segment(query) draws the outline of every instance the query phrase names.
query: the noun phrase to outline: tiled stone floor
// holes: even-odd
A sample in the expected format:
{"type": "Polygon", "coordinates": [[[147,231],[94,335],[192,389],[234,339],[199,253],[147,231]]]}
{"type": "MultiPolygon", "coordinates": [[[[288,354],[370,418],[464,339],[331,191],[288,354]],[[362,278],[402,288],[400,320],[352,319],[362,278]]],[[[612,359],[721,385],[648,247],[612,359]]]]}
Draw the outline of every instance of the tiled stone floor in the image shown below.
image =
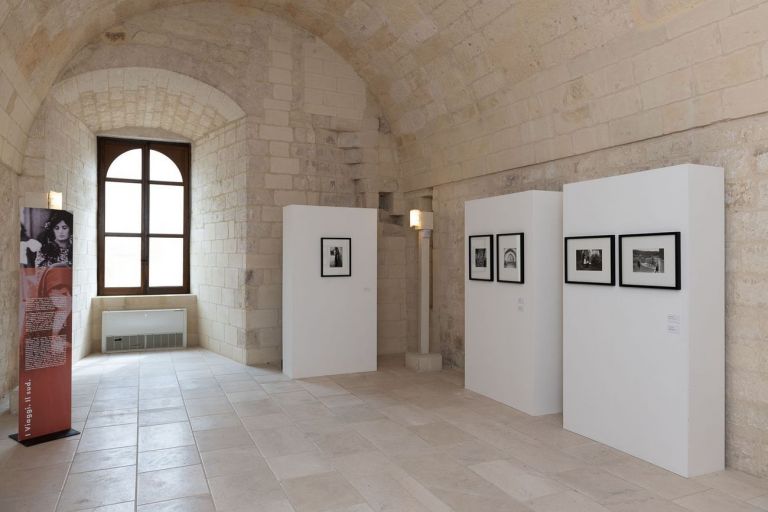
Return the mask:
{"type": "Polygon", "coordinates": [[[370,512],[462,511],[615,512],[743,512],[768,510],[768,481],[730,470],[690,481],[562,429],[560,416],[534,418],[464,390],[462,373],[413,374],[394,359],[381,361],[379,372],[293,381],[274,370],[241,366],[205,350],[87,357],[74,368],[73,418],[82,435],[25,449],[4,436],[15,431],[15,417],[0,415],[0,511],[98,510],[102,512],[149,511],[370,512]]]}

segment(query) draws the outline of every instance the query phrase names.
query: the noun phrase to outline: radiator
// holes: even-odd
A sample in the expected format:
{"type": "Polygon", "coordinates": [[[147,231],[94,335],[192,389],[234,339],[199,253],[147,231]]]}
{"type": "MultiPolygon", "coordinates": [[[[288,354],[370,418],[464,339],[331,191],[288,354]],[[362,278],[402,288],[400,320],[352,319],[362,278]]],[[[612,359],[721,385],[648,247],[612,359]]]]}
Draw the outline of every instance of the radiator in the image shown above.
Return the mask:
{"type": "Polygon", "coordinates": [[[180,309],[102,311],[102,353],[133,351],[178,349],[187,347],[187,309],[180,309]]]}

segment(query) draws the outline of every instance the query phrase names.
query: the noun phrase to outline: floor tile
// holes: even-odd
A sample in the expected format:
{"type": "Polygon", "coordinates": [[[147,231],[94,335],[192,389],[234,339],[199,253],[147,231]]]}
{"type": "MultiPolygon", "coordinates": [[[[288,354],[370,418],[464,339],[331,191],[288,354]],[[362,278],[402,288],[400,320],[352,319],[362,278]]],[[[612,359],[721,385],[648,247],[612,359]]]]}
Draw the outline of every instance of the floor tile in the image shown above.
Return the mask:
{"type": "Polygon", "coordinates": [[[263,430],[267,430],[279,427],[292,425],[294,421],[281,411],[276,413],[252,416],[242,418],[242,423],[248,431],[263,430]]]}
{"type": "Polygon", "coordinates": [[[190,424],[193,432],[207,430],[241,426],[241,419],[234,413],[227,413],[225,414],[219,414],[195,417],[190,419],[190,424]]]}
{"type": "Polygon", "coordinates": [[[165,449],[142,452],[138,454],[138,471],[139,473],[192,465],[200,464],[200,455],[194,445],[184,446],[165,449]]]}
{"type": "Polygon", "coordinates": [[[663,498],[674,499],[701,492],[706,491],[707,487],[697,481],[685,478],[638,459],[631,459],[626,461],[612,462],[601,466],[608,472],[645,489],[663,498]]]}
{"type": "Polygon", "coordinates": [[[614,499],[618,496],[640,490],[641,488],[624,480],[614,476],[602,469],[589,467],[590,468],[580,468],[564,472],[557,475],[559,481],[580,492],[598,502],[614,499]]]}
{"type": "Polygon", "coordinates": [[[39,493],[43,494],[53,492],[60,492],[63,486],[70,465],[67,463],[35,468],[23,469],[7,469],[0,471],[0,498],[19,497],[39,493]]]}
{"type": "Polygon", "coordinates": [[[38,467],[71,462],[75,454],[79,440],[78,438],[66,438],[33,446],[27,447],[8,439],[10,449],[6,452],[0,452],[5,454],[5,458],[0,454],[0,469],[26,469],[38,467]]]}
{"type": "Polygon", "coordinates": [[[4,498],[0,498],[0,509],[4,512],[54,512],[60,495],[59,491],[50,493],[34,493],[29,495],[23,496],[4,498]]]}
{"type": "Polygon", "coordinates": [[[86,428],[102,427],[116,425],[133,424],[134,426],[137,422],[137,413],[134,411],[129,412],[115,411],[99,411],[90,413],[85,423],[86,428]]]}
{"type": "Polygon", "coordinates": [[[287,426],[274,429],[264,430],[258,430],[250,433],[253,439],[264,457],[274,457],[316,450],[317,448],[307,435],[294,426],[287,426]]]}
{"type": "Polygon", "coordinates": [[[370,504],[374,510],[382,511],[387,510],[402,512],[429,512],[429,510],[425,507],[415,498],[395,479],[387,475],[381,475],[373,477],[362,477],[352,479],[350,483],[366,500],[370,504]]]}
{"type": "Polygon", "coordinates": [[[78,453],[75,457],[70,470],[70,474],[120,467],[136,465],[137,451],[137,446],[125,447],[78,453]]]}
{"type": "Polygon", "coordinates": [[[285,480],[303,477],[315,474],[333,471],[333,467],[329,461],[322,455],[316,452],[306,452],[304,453],[294,454],[266,459],[270,468],[278,480],[285,480]]]}
{"type": "Polygon", "coordinates": [[[198,448],[201,453],[210,451],[236,447],[250,447],[254,446],[254,441],[244,427],[239,426],[225,428],[197,431],[194,435],[198,448]]]}
{"type": "Polygon", "coordinates": [[[250,472],[226,475],[210,478],[208,482],[217,510],[261,510],[266,508],[266,504],[285,501],[286,497],[280,484],[270,471],[267,475],[262,471],[250,472]]]}
{"type": "Polygon", "coordinates": [[[185,396],[185,403],[188,415],[190,418],[200,416],[229,413],[233,410],[223,393],[221,397],[211,397],[193,398],[187,399],[185,396]]]}
{"type": "Polygon", "coordinates": [[[80,442],[78,446],[78,452],[101,450],[136,445],[137,441],[137,431],[135,423],[134,424],[121,425],[93,428],[87,428],[82,432],[80,442]]]}
{"type": "Polygon", "coordinates": [[[343,431],[339,432],[333,432],[316,435],[310,435],[311,438],[321,451],[327,455],[334,457],[375,450],[375,446],[369,441],[354,431],[343,431]]]}
{"type": "Polygon", "coordinates": [[[188,421],[186,410],[184,407],[173,407],[175,408],[156,409],[144,411],[140,411],[139,416],[139,426],[147,426],[177,422],[188,421]]]}
{"type": "Polygon", "coordinates": [[[708,491],[688,496],[674,500],[674,503],[681,506],[686,509],[697,512],[763,512],[763,509],[757,507],[718,490],[710,490],[708,491]]]}
{"type": "Polygon", "coordinates": [[[463,442],[475,440],[475,438],[458,428],[444,421],[438,421],[412,426],[408,429],[413,432],[433,446],[437,446],[462,443],[463,442]]]}
{"type": "Polygon", "coordinates": [[[190,426],[188,422],[179,422],[166,424],[143,427],[139,427],[139,443],[138,441],[139,452],[169,448],[194,444],[194,438],[190,426]]]}
{"type": "Polygon", "coordinates": [[[61,512],[65,512],[91,508],[130,501],[135,498],[135,466],[128,466],[116,468],[73,474],[68,477],[57,510],[61,512]]]}
{"type": "Polygon", "coordinates": [[[176,499],[143,505],[137,507],[137,512],[215,512],[214,504],[210,495],[201,495],[176,499]]]}
{"type": "Polygon", "coordinates": [[[761,479],[738,471],[727,469],[727,470],[695,478],[696,482],[701,484],[707,487],[716,489],[742,500],[748,500],[763,495],[768,494],[768,479],[761,479]]]}
{"type": "Polygon", "coordinates": [[[532,500],[526,503],[533,511],[538,512],[612,512],[596,502],[577,492],[573,491],[565,491],[560,493],[546,495],[532,500]]]}
{"type": "Polygon", "coordinates": [[[201,454],[202,462],[207,478],[211,478],[219,476],[244,473],[269,472],[270,470],[265,460],[256,447],[248,448],[233,448],[206,452],[201,454]]]}
{"type": "Polygon", "coordinates": [[[550,479],[540,474],[536,474],[523,466],[504,460],[498,460],[470,466],[471,470],[495,485],[500,489],[519,501],[526,501],[565,491],[565,487],[550,479]]]}
{"type": "Polygon", "coordinates": [[[209,491],[204,473],[201,464],[142,473],[138,475],[137,503],[138,505],[198,495],[208,495],[209,491]]]}
{"type": "Polygon", "coordinates": [[[323,512],[366,502],[363,498],[346,479],[336,472],[313,475],[284,481],[283,486],[288,497],[297,512],[323,512]]]}

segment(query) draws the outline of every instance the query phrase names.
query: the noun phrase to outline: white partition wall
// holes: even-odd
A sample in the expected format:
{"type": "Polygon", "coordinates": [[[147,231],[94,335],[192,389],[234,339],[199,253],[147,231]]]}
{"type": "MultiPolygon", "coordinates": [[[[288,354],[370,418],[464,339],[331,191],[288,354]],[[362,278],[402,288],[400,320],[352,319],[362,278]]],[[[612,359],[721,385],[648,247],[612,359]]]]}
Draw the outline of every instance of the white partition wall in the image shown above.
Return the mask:
{"type": "MultiPolygon", "coordinates": [[[[558,192],[529,191],[465,202],[465,244],[470,235],[494,234],[494,252],[497,253],[496,234],[524,232],[524,280],[523,284],[498,282],[494,267],[494,281],[470,281],[467,267],[465,278],[465,380],[467,388],[532,415],[554,413],[562,411],[562,339],[561,335],[562,293],[561,277],[562,261],[562,194],[558,192]]],[[[464,261],[468,261],[468,249],[465,245],[464,261]]],[[[498,256],[494,253],[494,266],[498,256]]]]}
{"type": "Polygon", "coordinates": [[[283,208],[283,371],[290,377],[299,378],[357,372],[376,371],[377,364],[377,210],[371,209],[291,205],[283,208]],[[321,241],[324,237],[351,238],[351,276],[321,277],[321,241]]]}
{"type": "Polygon", "coordinates": [[[662,169],[566,185],[563,200],[564,236],[680,232],[681,290],[619,287],[618,250],[616,246],[616,286],[563,284],[564,427],[684,476],[694,476],[723,469],[724,463],[724,177],[722,168],[693,165],[681,165],[662,169]]]}

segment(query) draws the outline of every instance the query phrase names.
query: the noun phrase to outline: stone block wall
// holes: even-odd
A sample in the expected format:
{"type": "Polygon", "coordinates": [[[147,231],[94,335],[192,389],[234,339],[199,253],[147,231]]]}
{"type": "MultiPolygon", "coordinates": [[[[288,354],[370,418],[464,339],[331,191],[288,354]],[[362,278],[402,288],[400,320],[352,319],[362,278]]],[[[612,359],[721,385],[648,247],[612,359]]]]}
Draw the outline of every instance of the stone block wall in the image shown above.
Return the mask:
{"type": "MultiPolygon", "coordinates": [[[[353,68],[324,42],[293,25],[256,9],[203,2],[138,15],[109,30],[120,38],[97,37],[72,59],[54,88],[54,95],[94,131],[110,131],[134,123],[178,133],[193,141],[193,222],[192,291],[198,294],[200,344],[244,362],[280,361],[281,315],[282,205],[293,204],[378,207],[380,193],[389,194],[390,211],[382,216],[381,243],[396,246],[404,233],[396,143],[377,103],[353,68]],[[219,275],[213,269],[221,263],[227,270],[219,275]]],[[[405,265],[390,251],[382,263],[381,293],[389,301],[380,312],[385,352],[404,352],[407,332],[400,326],[390,327],[389,321],[404,323],[404,314],[395,303],[404,304],[405,265]]]]}
{"type": "Polygon", "coordinates": [[[44,103],[33,125],[25,153],[22,176],[19,181],[19,193],[23,203],[24,193],[46,194],[50,190],[63,192],[63,207],[74,214],[74,258],[72,319],[73,331],[73,362],[90,353],[91,297],[95,296],[97,287],[97,226],[96,139],[92,132],[77,118],[71,114],[54,99],[50,99],[44,103]]]}
{"type": "Polygon", "coordinates": [[[4,165],[0,163],[0,195],[0,204],[6,205],[8,221],[0,223],[0,290],[0,401],[6,396],[8,391],[14,388],[18,382],[18,358],[19,334],[18,327],[19,237],[19,226],[18,219],[14,213],[18,211],[19,199],[18,177],[16,173],[4,165]]]}
{"type": "Polygon", "coordinates": [[[193,144],[191,190],[192,226],[190,244],[190,269],[191,293],[197,295],[199,345],[243,363],[247,360],[245,341],[245,302],[247,207],[246,176],[248,168],[245,119],[241,119],[209,134],[193,144]]]}

